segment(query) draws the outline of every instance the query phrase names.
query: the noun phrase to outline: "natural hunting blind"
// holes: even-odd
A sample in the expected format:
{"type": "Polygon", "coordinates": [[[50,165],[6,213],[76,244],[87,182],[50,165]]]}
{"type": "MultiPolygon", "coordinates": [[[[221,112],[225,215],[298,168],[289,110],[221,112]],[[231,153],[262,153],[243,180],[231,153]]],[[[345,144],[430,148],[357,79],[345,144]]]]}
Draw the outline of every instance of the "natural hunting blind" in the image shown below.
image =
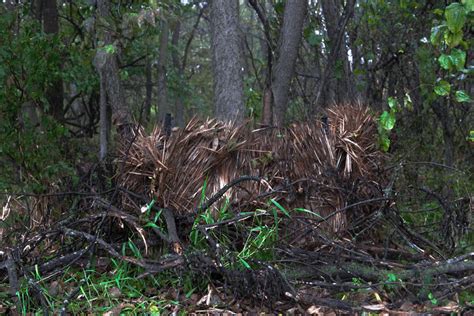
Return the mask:
{"type": "MultiPolygon", "coordinates": [[[[243,182],[227,191],[225,196],[237,213],[264,207],[271,197],[290,211],[296,208],[307,209],[325,219],[317,225],[333,231],[342,231],[348,228],[350,223],[375,210],[367,204],[345,209],[349,204],[381,196],[386,179],[382,167],[385,156],[377,148],[377,125],[368,108],[360,105],[344,105],[327,108],[325,119],[293,124],[286,129],[266,128],[253,130],[246,124],[235,126],[212,119],[204,121],[193,119],[183,128],[173,132],[168,138],[165,131],[156,127],[149,135],[140,129],[128,153],[123,152],[126,172],[120,184],[128,190],[155,200],[155,205],[172,210],[176,214],[189,214],[195,211],[201,202],[203,188],[206,197],[210,197],[229,182],[244,175],[260,177],[261,181],[243,182]]],[[[141,207],[125,194],[123,204],[131,210],[139,211],[141,207]]],[[[226,199],[222,198],[211,207],[219,208],[226,199]]]]}

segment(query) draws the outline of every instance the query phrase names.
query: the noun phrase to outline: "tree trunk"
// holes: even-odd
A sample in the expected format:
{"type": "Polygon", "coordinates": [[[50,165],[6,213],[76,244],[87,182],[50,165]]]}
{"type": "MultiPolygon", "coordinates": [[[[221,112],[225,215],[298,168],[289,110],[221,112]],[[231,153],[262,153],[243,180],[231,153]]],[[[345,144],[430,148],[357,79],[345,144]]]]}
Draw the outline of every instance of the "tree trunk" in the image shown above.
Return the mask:
{"type": "Polygon", "coordinates": [[[145,92],[144,111],[143,116],[144,114],[144,119],[145,123],[150,121],[151,109],[153,91],[152,72],[152,68],[151,61],[149,57],[147,57],[146,61],[145,70],[145,74],[146,80],[145,87],[146,91],[145,92]]]}
{"type": "Polygon", "coordinates": [[[260,38],[260,44],[261,58],[266,61],[266,68],[261,68],[261,74],[263,78],[265,78],[264,82],[262,104],[261,124],[264,126],[268,126],[273,125],[273,96],[271,88],[272,82],[273,54],[274,45],[272,40],[270,26],[267,15],[268,12],[267,7],[268,2],[259,3],[257,0],[249,0],[249,4],[253,7],[263,27],[263,37],[260,38]]]}
{"type": "MultiPolygon", "coordinates": [[[[180,87],[185,84],[185,71],[191,45],[202,17],[207,6],[201,8],[198,14],[195,22],[186,43],[181,61],[180,60],[177,47],[178,47],[181,34],[181,24],[179,20],[180,19],[176,20],[173,32],[172,40],[172,44],[174,48],[172,52],[172,57],[173,65],[178,73],[178,78],[180,87]]],[[[184,91],[178,91],[178,94],[176,98],[175,111],[175,125],[180,127],[184,127],[184,123],[185,119],[184,114],[184,91]]]]}
{"type": "MultiPolygon", "coordinates": [[[[174,27],[172,38],[172,47],[173,45],[172,57],[173,65],[176,70],[178,75],[178,79],[179,87],[184,83],[184,72],[183,65],[180,63],[178,53],[178,48],[180,36],[181,26],[181,21],[177,20],[174,27]]],[[[180,127],[184,127],[184,102],[182,93],[178,92],[176,96],[175,107],[175,124],[180,127]]]]}
{"type": "Polygon", "coordinates": [[[283,126],[289,98],[289,90],[291,81],[294,75],[296,61],[301,40],[303,24],[305,17],[307,6],[307,1],[295,0],[287,0],[284,11],[283,24],[280,34],[279,47],[278,52],[279,54],[273,71],[272,88],[274,104],[273,113],[273,124],[277,126],[283,126]]]}
{"type": "Polygon", "coordinates": [[[336,2],[331,0],[322,0],[322,6],[326,24],[326,29],[329,40],[329,53],[328,58],[319,89],[316,98],[316,105],[322,104],[321,100],[326,101],[321,105],[326,106],[328,102],[344,103],[352,98],[352,85],[349,81],[350,73],[346,43],[346,27],[354,12],[355,0],[347,0],[343,14],[341,14],[336,2]],[[330,83],[334,80],[334,84],[330,83]],[[329,90],[328,86],[332,87],[329,90]]]}
{"type": "Polygon", "coordinates": [[[348,30],[348,46],[350,47],[352,58],[352,70],[350,74],[350,80],[349,84],[351,85],[353,91],[353,95],[352,97],[361,102],[364,103],[361,92],[358,88],[356,83],[364,80],[363,76],[359,74],[358,75],[354,74],[354,70],[361,69],[361,54],[359,48],[357,44],[357,40],[359,35],[358,29],[361,22],[360,14],[356,15],[356,12],[354,12],[353,20],[348,30]]]}
{"type": "Polygon", "coordinates": [[[107,100],[106,93],[103,93],[103,91],[106,91],[106,80],[102,74],[100,76],[100,110],[99,133],[99,160],[102,161],[106,158],[108,150],[108,146],[109,140],[110,129],[108,110],[107,100]]]}
{"type": "MultiPolygon", "coordinates": [[[[64,118],[63,107],[63,97],[64,93],[63,82],[61,78],[57,78],[57,79],[53,81],[47,89],[45,94],[49,104],[49,109],[47,112],[51,114],[56,120],[60,121],[64,118]]],[[[53,36],[57,36],[59,32],[58,10],[56,0],[43,0],[40,6],[41,10],[41,18],[44,32],[53,36]]],[[[61,68],[60,63],[57,67],[61,68]]]]}
{"type": "Polygon", "coordinates": [[[243,79],[242,70],[243,64],[239,33],[238,29],[239,19],[239,5],[238,0],[211,0],[211,32],[212,54],[212,60],[214,79],[214,104],[216,117],[221,120],[235,122],[242,122],[245,116],[245,110],[243,90],[243,79]]]}
{"type": "MultiPolygon", "coordinates": [[[[104,47],[98,49],[94,60],[94,64],[98,72],[101,79],[101,108],[104,101],[110,106],[112,113],[112,123],[116,126],[121,141],[125,142],[131,139],[132,118],[131,111],[127,106],[124,97],[119,75],[119,70],[116,52],[108,52],[107,49],[113,45],[112,33],[110,30],[110,24],[103,28],[100,38],[104,44],[104,47]]],[[[108,0],[98,0],[97,4],[100,21],[107,24],[110,9],[108,0]]],[[[107,129],[106,123],[108,119],[103,117],[103,115],[108,116],[106,109],[101,109],[101,125],[100,129],[107,129]]],[[[106,141],[107,137],[101,137],[101,141],[106,141]]]]}
{"type": "Polygon", "coordinates": [[[158,90],[158,101],[157,99],[158,107],[159,118],[161,125],[167,113],[171,113],[167,103],[167,76],[166,74],[167,70],[168,48],[169,26],[167,21],[162,20],[162,27],[160,39],[160,44],[158,64],[158,84],[157,82],[158,90]]]}

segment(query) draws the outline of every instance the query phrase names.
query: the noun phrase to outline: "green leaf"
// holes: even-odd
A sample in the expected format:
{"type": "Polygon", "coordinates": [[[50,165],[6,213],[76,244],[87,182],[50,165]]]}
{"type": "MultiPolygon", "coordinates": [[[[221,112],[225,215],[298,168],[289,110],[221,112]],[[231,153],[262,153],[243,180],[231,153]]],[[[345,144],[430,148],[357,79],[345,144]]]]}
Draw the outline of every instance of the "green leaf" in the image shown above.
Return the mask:
{"type": "Polygon", "coordinates": [[[388,97],[388,104],[390,108],[391,109],[396,110],[398,103],[396,99],[392,97],[388,97]]]}
{"type": "Polygon", "coordinates": [[[106,52],[106,53],[110,54],[114,54],[116,50],[115,46],[113,44],[109,44],[109,45],[104,46],[104,48],[106,52]]]}
{"type": "Polygon", "coordinates": [[[396,282],[397,280],[397,276],[395,274],[391,273],[390,272],[387,276],[387,281],[392,282],[396,282]]]}
{"type": "Polygon", "coordinates": [[[451,59],[449,55],[443,54],[438,58],[438,61],[440,65],[443,69],[448,70],[450,69],[452,65],[451,64],[451,59]]]}
{"type": "Polygon", "coordinates": [[[451,87],[449,83],[447,81],[443,80],[441,80],[436,85],[435,84],[434,91],[437,95],[444,96],[448,95],[450,92],[451,87]]]}
{"type": "Polygon", "coordinates": [[[144,213],[149,213],[155,203],[155,198],[154,198],[150,201],[151,202],[144,207],[143,209],[143,206],[141,212],[144,213]]]}
{"type": "Polygon", "coordinates": [[[456,101],[461,103],[466,102],[471,102],[472,100],[470,96],[463,90],[459,90],[455,92],[455,97],[456,101]]]}
{"type": "Polygon", "coordinates": [[[465,8],[468,13],[474,11],[474,0],[464,0],[460,1],[462,2],[465,8]]]}
{"type": "Polygon", "coordinates": [[[381,149],[385,152],[387,152],[389,150],[390,144],[390,140],[386,134],[382,135],[381,134],[379,141],[381,149]]]}
{"type": "Polygon", "coordinates": [[[290,215],[286,209],[278,202],[274,199],[269,200],[283,213],[288,217],[290,217],[290,215]]]}
{"type": "Polygon", "coordinates": [[[444,39],[447,45],[451,48],[458,46],[461,42],[463,38],[463,34],[462,30],[459,31],[454,33],[450,31],[445,32],[444,35],[444,39]]]}
{"type": "Polygon", "coordinates": [[[467,138],[468,141],[473,142],[474,142],[474,130],[471,130],[468,137],[467,138]]]}
{"type": "Polygon", "coordinates": [[[450,59],[453,65],[455,66],[458,71],[460,71],[465,68],[464,67],[466,60],[466,52],[460,49],[453,49],[450,56],[450,59]]]}
{"type": "Polygon", "coordinates": [[[388,131],[393,129],[396,119],[395,120],[395,115],[393,112],[389,112],[385,111],[381,114],[380,119],[380,123],[382,128],[388,131]]]}
{"type": "Polygon", "coordinates": [[[440,44],[447,27],[447,26],[443,24],[431,28],[430,42],[435,46],[440,44]]]}
{"type": "Polygon", "coordinates": [[[295,211],[306,213],[317,217],[322,219],[325,217],[323,217],[319,214],[312,211],[308,210],[304,208],[295,208],[295,211]]]}
{"type": "Polygon", "coordinates": [[[445,9],[445,16],[448,28],[451,32],[456,33],[462,30],[466,20],[466,12],[464,6],[459,3],[456,2],[451,4],[445,9]]]}
{"type": "Polygon", "coordinates": [[[429,301],[430,300],[433,305],[437,305],[438,301],[437,300],[431,292],[428,294],[429,301]]]}
{"type": "Polygon", "coordinates": [[[239,260],[242,264],[242,265],[248,269],[251,269],[250,265],[247,263],[247,261],[242,258],[239,258],[239,260]]]}
{"type": "Polygon", "coordinates": [[[160,229],[158,225],[152,222],[148,222],[148,223],[144,225],[144,228],[148,228],[149,227],[153,228],[160,229]]]}

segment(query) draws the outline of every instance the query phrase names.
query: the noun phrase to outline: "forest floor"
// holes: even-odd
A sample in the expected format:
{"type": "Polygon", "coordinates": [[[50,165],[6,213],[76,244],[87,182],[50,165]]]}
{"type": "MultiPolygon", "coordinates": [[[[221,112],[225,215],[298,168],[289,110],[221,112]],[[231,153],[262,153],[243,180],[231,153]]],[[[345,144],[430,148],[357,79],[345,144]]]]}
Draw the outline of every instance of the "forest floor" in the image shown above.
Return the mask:
{"type": "Polygon", "coordinates": [[[310,314],[464,314],[474,313],[474,249],[472,183],[465,172],[439,164],[388,160],[373,144],[376,128],[367,112],[355,107],[353,116],[347,108],[335,113],[331,121],[343,123],[327,130],[320,125],[294,125],[288,130],[251,132],[241,129],[230,130],[226,126],[213,120],[205,122],[191,121],[185,131],[168,136],[157,131],[150,135],[140,134],[113,162],[81,166],[76,181],[65,179],[49,184],[47,193],[9,193],[3,194],[0,233],[0,314],[102,314],[106,315],[179,313],[228,314],[250,312],[310,314]],[[365,132],[352,133],[349,128],[365,132]]]}

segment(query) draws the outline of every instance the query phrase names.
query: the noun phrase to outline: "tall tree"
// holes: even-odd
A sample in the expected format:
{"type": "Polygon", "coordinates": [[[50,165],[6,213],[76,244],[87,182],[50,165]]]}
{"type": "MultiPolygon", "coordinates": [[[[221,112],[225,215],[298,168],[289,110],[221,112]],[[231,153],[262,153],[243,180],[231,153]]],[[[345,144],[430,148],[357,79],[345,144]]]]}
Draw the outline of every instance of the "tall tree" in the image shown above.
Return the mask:
{"type": "Polygon", "coordinates": [[[157,82],[158,90],[158,107],[159,119],[161,124],[167,113],[169,113],[170,109],[168,105],[167,94],[167,67],[168,53],[169,31],[169,25],[167,21],[163,19],[161,22],[161,31],[159,52],[158,65],[158,84],[157,82]]]}
{"type": "Polygon", "coordinates": [[[153,92],[153,88],[152,63],[151,59],[149,56],[146,58],[145,65],[145,90],[144,111],[144,118],[147,123],[150,119],[152,102],[153,92]]]}
{"type": "Polygon", "coordinates": [[[245,116],[245,108],[243,96],[243,73],[242,75],[243,62],[239,32],[239,5],[238,0],[211,0],[211,34],[212,56],[212,62],[214,78],[214,102],[215,114],[218,119],[235,122],[242,121],[245,116]]]}
{"type": "MultiPolygon", "coordinates": [[[[59,35],[59,27],[57,1],[55,0],[36,0],[34,4],[35,10],[35,14],[39,21],[42,25],[44,33],[53,37],[59,35]]],[[[63,102],[64,94],[63,82],[60,77],[53,75],[53,81],[49,85],[46,90],[45,96],[49,104],[49,108],[47,112],[51,114],[56,120],[62,120],[64,116],[63,102]]],[[[58,67],[61,68],[60,61],[58,59],[58,67]]]]}
{"type": "Polygon", "coordinates": [[[285,5],[283,23],[280,33],[280,37],[278,49],[278,58],[276,61],[272,76],[272,90],[274,103],[273,112],[273,124],[277,126],[283,126],[289,99],[289,92],[290,84],[295,72],[295,66],[302,35],[302,30],[307,8],[307,1],[295,0],[287,0],[285,5]]]}
{"type": "MultiPolygon", "coordinates": [[[[183,82],[183,74],[184,70],[178,56],[178,48],[181,30],[181,20],[177,19],[174,26],[172,38],[172,44],[173,48],[172,53],[172,57],[173,65],[177,72],[178,80],[180,84],[183,82]]],[[[176,96],[175,107],[175,122],[177,126],[184,127],[184,103],[182,93],[176,96]]]]}
{"type": "Polygon", "coordinates": [[[108,132],[109,128],[108,123],[108,112],[107,107],[110,106],[112,113],[112,122],[117,128],[120,136],[122,140],[128,140],[131,136],[132,117],[131,112],[125,101],[119,75],[119,70],[117,58],[117,48],[115,47],[111,29],[107,22],[110,17],[110,5],[108,0],[98,0],[97,3],[98,14],[101,22],[105,24],[99,39],[104,43],[104,46],[97,50],[94,63],[100,77],[101,87],[100,105],[101,109],[100,114],[100,139],[101,143],[100,147],[100,158],[104,159],[107,152],[108,132]]]}
{"type": "MultiPolygon", "coordinates": [[[[200,22],[205,11],[208,6],[202,6],[199,10],[197,17],[193,25],[185,44],[183,54],[180,60],[178,52],[178,48],[181,36],[182,23],[179,18],[175,21],[172,38],[172,44],[173,48],[171,56],[172,57],[173,65],[177,72],[178,78],[178,83],[181,89],[185,82],[186,79],[184,75],[190,53],[192,43],[196,34],[200,22]]],[[[184,99],[182,91],[178,91],[180,92],[176,95],[175,112],[175,122],[177,126],[184,127],[184,99]]]]}
{"type": "Polygon", "coordinates": [[[326,74],[326,81],[324,84],[329,88],[322,92],[330,91],[330,95],[327,102],[345,103],[350,100],[351,96],[350,69],[348,57],[348,52],[346,42],[346,27],[349,20],[353,15],[355,0],[350,0],[346,2],[346,11],[340,2],[331,0],[322,0],[321,2],[325,23],[327,36],[329,41],[328,43],[330,53],[328,57],[328,70],[326,74]]]}
{"type": "Polygon", "coordinates": [[[248,0],[249,3],[253,8],[262,24],[264,36],[260,38],[260,47],[262,59],[266,60],[266,69],[262,69],[262,76],[265,80],[263,92],[261,124],[267,126],[272,125],[273,113],[272,115],[273,97],[271,89],[272,81],[273,53],[273,41],[271,35],[270,23],[267,14],[267,6],[268,2],[266,0],[262,3],[255,0],[248,0]]]}

